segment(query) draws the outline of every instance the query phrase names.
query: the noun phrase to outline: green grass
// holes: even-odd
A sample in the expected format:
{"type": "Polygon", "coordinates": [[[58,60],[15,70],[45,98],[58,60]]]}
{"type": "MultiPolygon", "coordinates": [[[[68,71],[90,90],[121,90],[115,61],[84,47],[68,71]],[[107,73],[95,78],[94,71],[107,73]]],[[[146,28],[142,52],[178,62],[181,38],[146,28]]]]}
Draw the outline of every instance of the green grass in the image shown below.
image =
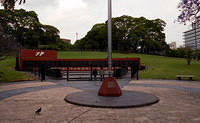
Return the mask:
{"type": "Polygon", "coordinates": [[[25,80],[29,80],[33,79],[32,77],[23,72],[16,71],[14,70],[15,64],[15,58],[13,57],[7,57],[3,60],[0,60],[0,76],[1,74],[0,82],[5,82],[16,81],[25,80]]]}
{"type": "MultiPolygon", "coordinates": [[[[152,55],[136,54],[131,53],[129,54],[117,53],[113,53],[113,58],[124,58],[137,57],[141,58],[141,63],[147,65],[148,69],[144,71],[140,72],[140,78],[147,79],[176,79],[176,75],[195,75],[194,80],[200,81],[200,62],[194,61],[191,62],[191,65],[187,65],[185,59],[178,58],[174,58],[159,56],[152,55]]],[[[1,82],[15,81],[24,80],[28,80],[33,79],[33,78],[23,72],[19,72],[14,70],[15,62],[15,58],[13,57],[8,57],[5,59],[0,61],[0,74],[2,77],[0,81],[1,82]],[[2,75],[1,73],[2,71],[3,73],[2,75]]],[[[58,58],[61,59],[72,59],[101,58],[106,58],[108,53],[104,52],[59,52],[58,54],[58,58]]]]}
{"type": "Polygon", "coordinates": [[[192,61],[191,65],[187,65],[185,59],[176,58],[172,58],[159,56],[152,56],[148,57],[141,57],[142,63],[146,64],[148,67],[149,68],[140,74],[141,78],[145,78],[160,79],[176,79],[176,75],[195,75],[194,81],[195,80],[200,80],[200,62],[192,61]]]}
{"type": "Polygon", "coordinates": [[[106,58],[107,56],[108,55],[104,52],[97,52],[93,51],[95,52],[89,51],[91,52],[59,52],[58,54],[58,58],[61,59],[81,59],[96,58],[106,58]]]}
{"type": "MultiPolygon", "coordinates": [[[[113,53],[113,58],[124,58],[137,57],[141,58],[141,63],[147,65],[148,69],[144,71],[140,72],[140,78],[151,79],[176,79],[176,75],[195,75],[194,80],[200,80],[200,62],[194,61],[191,62],[191,65],[187,65],[186,62],[186,60],[182,58],[175,58],[160,56],[151,55],[137,54],[130,53],[130,54],[117,53],[113,53]]],[[[59,51],[58,58],[71,58],[75,59],[88,58],[106,58],[108,53],[102,52],[60,52],[59,51]]]]}

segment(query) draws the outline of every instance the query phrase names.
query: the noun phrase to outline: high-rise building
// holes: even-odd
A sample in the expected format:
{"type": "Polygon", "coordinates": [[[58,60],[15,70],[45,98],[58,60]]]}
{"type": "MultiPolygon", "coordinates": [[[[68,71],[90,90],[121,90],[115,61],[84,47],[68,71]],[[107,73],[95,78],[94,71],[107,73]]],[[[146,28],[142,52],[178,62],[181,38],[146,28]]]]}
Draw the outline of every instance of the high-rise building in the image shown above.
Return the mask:
{"type": "Polygon", "coordinates": [[[184,32],[184,40],[185,46],[191,47],[193,51],[194,50],[200,50],[200,15],[198,18],[197,16],[196,22],[192,23],[192,29],[188,30],[189,31],[184,32]]]}

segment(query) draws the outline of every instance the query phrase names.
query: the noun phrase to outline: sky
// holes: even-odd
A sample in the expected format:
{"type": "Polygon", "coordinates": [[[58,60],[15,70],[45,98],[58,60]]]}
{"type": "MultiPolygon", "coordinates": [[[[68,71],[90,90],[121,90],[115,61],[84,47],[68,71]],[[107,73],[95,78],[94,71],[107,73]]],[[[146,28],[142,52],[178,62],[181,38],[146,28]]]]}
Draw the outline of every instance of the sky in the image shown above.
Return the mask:
{"type": "MultiPolygon", "coordinates": [[[[104,23],[108,17],[107,13],[108,9],[107,4],[108,6],[108,0],[26,0],[26,4],[20,5],[16,4],[16,9],[22,8],[28,10],[35,11],[38,15],[40,22],[47,25],[52,25],[56,27],[60,30],[60,34],[61,38],[70,39],[73,44],[76,40],[76,32],[78,35],[78,39],[83,38],[87,33],[95,24],[100,23],[104,23]]],[[[167,43],[176,42],[178,46],[183,45],[183,32],[191,28],[190,25],[185,25],[177,23],[179,22],[174,22],[179,14],[180,13],[177,8],[178,4],[180,0],[112,0],[112,13],[113,17],[118,17],[124,15],[128,15],[134,17],[140,17],[142,16],[150,20],[159,18],[163,20],[168,24],[165,28],[166,40],[167,43]]]]}

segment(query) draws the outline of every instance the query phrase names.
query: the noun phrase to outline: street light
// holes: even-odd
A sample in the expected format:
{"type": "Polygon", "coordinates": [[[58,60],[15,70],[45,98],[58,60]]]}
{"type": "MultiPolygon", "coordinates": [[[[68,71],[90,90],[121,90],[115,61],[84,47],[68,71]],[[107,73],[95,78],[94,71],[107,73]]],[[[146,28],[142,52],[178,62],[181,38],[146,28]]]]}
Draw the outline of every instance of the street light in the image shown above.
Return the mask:
{"type": "Polygon", "coordinates": [[[108,72],[110,78],[112,75],[112,0],[108,0],[108,72]]]}

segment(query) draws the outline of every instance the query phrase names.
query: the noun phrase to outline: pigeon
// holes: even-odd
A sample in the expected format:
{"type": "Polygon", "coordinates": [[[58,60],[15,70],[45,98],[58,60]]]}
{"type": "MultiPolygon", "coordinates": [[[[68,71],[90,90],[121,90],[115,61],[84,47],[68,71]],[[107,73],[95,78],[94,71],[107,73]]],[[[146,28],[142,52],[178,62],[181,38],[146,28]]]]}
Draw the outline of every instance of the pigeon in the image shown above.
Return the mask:
{"type": "Polygon", "coordinates": [[[41,107],[35,111],[36,114],[40,114],[40,113],[42,109],[41,107]]]}

